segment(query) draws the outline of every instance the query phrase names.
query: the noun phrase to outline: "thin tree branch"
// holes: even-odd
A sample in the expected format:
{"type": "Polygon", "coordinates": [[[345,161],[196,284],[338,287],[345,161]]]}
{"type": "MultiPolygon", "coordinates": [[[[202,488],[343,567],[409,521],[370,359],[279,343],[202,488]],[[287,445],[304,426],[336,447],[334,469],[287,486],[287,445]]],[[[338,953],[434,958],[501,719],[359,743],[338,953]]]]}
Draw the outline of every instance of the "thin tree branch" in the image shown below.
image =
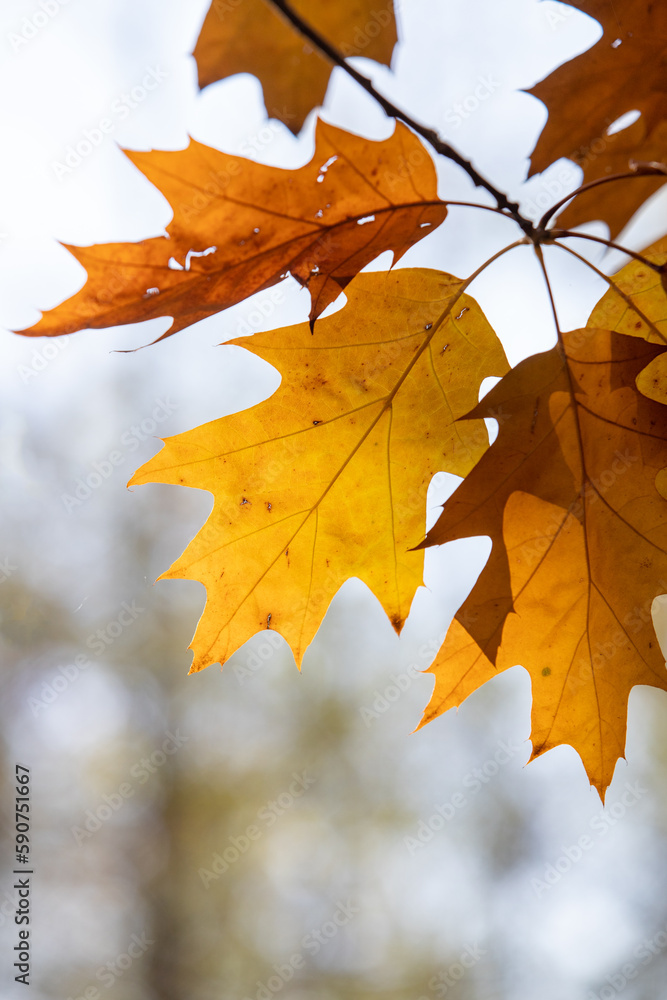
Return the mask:
{"type": "Polygon", "coordinates": [[[365,90],[383,109],[388,116],[402,121],[428,142],[436,152],[453,161],[465,171],[476,186],[484,188],[493,196],[499,208],[516,222],[532,242],[539,242],[541,233],[537,232],[532,222],[521,215],[518,203],[512,202],[505,195],[478,172],[475,167],[451,146],[440,138],[436,131],[419,123],[378,92],[371,81],[353,68],[331,43],[305,21],[293,8],[287,0],[269,0],[288,19],[291,24],[332,62],[341,68],[365,90]]]}

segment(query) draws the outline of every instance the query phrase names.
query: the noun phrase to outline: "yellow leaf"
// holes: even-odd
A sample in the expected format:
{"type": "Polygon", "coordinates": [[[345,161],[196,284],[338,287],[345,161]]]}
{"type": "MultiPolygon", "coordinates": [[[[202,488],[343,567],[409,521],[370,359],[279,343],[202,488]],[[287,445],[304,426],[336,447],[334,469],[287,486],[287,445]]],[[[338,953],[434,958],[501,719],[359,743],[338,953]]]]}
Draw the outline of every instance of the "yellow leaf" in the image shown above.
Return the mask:
{"type": "MultiPolygon", "coordinates": [[[[588,326],[598,326],[631,336],[640,337],[652,343],[667,344],[667,299],[661,274],[641,261],[632,260],[610,279],[610,288],[595,306],[588,320],[588,326]]],[[[659,265],[667,264],[667,237],[658,241],[643,252],[643,256],[659,265]]]]}
{"type": "Polygon", "coordinates": [[[489,444],[483,420],[454,424],[476,399],[482,378],[508,370],[503,350],[476,303],[464,294],[465,282],[437,271],[405,269],[391,273],[362,273],[348,286],[346,307],[318,323],[316,338],[305,323],[237,342],[275,366],[283,377],[279,389],[267,402],[168,439],[165,448],[133,477],[132,484],[163,481],[211,491],[216,501],[208,522],[165,576],[198,579],[207,587],[207,605],[195,637],[192,672],[225,660],[258,630],[269,628],[285,636],[299,664],[337,590],[348,577],[360,577],[378,597],[397,631],[401,629],[423,574],[423,552],[410,550],[424,531],[426,490],[439,469],[465,476],[489,444]]]}

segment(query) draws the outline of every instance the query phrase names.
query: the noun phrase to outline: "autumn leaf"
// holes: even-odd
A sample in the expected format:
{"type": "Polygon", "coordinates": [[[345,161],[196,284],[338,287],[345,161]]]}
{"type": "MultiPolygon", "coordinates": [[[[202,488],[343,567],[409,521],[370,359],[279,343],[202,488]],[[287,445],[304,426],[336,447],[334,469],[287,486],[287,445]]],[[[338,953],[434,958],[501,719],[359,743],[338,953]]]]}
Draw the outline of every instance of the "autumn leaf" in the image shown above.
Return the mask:
{"type": "MultiPolygon", "coordinates": [[[[599,21],[604,35],[592,48],[559,67],[529,91],[548,107],[549,117],[532,154],[530,175],[543,171],[560,157],[567,157],[583,167],[585,182],[619,171],[627,171],[631,159],[643,161],[663,160],[667,154],[665,143],[665,123],[667,119],[667,85],[665,81],[664,53],[667,46],[667,8],[662,3],[628,0],[622,5],[603,0],[576,0],[571,4],[599,21]],[[628,128],[610,135],[608,129],[625,114],[637,110],[642,116],[628,128]]],[[[569,207],[560,219],[562,225],[571,226],[600,217],[609,224],[613,238],[622,228],[642,202],[661,182],[652,177],[623,184],[596,188],[569,207]]]]}
{"type": "MultiPolygon", "coordinates": [[[[252,72],[260,79],[269,111],[297,133],[307,115],[324,97],[334,61],[398,123],[391,138],[378,143],[317,122],[313,160],[294,171],[269,167],[192,142],[182,151],[126,154],[171,203],[174,217],[165,234],[138,243],[68,248],[89,273],[85,287],[22,334],[40,337],[170,316],[169,335],[293,276],[310,294],[310,322],[231,342],[275,366],[283,382],[265,403],[168,439],[163,450],[134,476],[132,485],[161,481],[210,491],[214,502],[210,519],[164,577],[201,580],[207,591],[207,605],[194,638],[192,672],[225,660],[260,629],[282,634],[300,663],[340,585],[354,575],[369,585],[399,634],[423,576],[424,548],[465,537],[490,536],[492,555],[456,618],[432,669],[437,683],[424,722],[455,705],[496,673],[521,662],[531,675],[533,758],[564,742],[578,750],[593,784],[604,794],[624,747],[629,693],[639,683],[667,690],[664,658],[651,623],[652,603],[667,590],[667,240],[615,276],[585,329],[559,335],[559,346],[519,364],[479,403],[480,382],[508,370],[502,349],[477,304],[465,294],[471,281],[424,269],[358,274],[380,254],[391,250],[395,261],[446,218],[447,204],[438,198],[435,167],[417,135],[493,197],[496,206],[464,203],[512,218],[535,249],[569,235],[531,223],[514,203],[449,143],[402,111],[323,43],[317,31],[345,56],[362,54],[389,63],[396,39],[392,3],[376,11],[367,0],[293,4],[263,0],[216,0],[207,16],[195,51],[201,86],[235,73],[252,72]],[[421,545],[427,487],[440,469],[465,477],[421,545]],[[498,421],[499,437],[489,449],[484,420],[498,421]],[[326,319],[318,319],[343,291],[348,303],[326,319]]],[[[603,180],[636,160],[665,161],[667,94],[664,79],[667,8],[628,0],[621,10],[607,0],[574,0],[574,5],[601,21],[604,37],[591,50],[556,70],[530,91],[548,106],[549,118],[532,157],[533,173],[566,155],[582,166],[585,180],[603,180]],[[636,109],[640,119],[615,132],[623,115],[636,109]]],[[[664,178],[637,178],[623,188],[596,187],[561,212],[563,226],[602,216],[615,234],[664,178]]]]}
{"type": "Polygon", "coordinates": [[[270,628],[285,636],[299,664],[335,593],[348,577],[360,577],[378,597],[397,631],[401,630],[423,572],[423,551],[410,551],[424,530],[426,490],[439,469],[465,476],[489,444],[483,420],[454,423],[476,400],[482,378],[508,370],[503,350],[477,304],[464,293],[465,281],[436,271],[406,269],[388,273],[362,273],[348,286],[346,307],[319,322],[315,339],[306,323],[234,342],[275,366],[283,377],[279,389],[267,402],[168,439],[165,448],[136,474],[130,484],[165,482],[211,491],[215,502],[208,522],[164,577],[199,579],[207,588],[207,604],[192,645],[195,654],[191,672],[225,660],[258,630],[270,628]]]}
{"type": "MultiPolygon", "coordinates": [[[[667,297],[664,286],[664,274],[640,260],[632,260],[608,279],[610,287],[591,312],[588,322],[589,326],[601,326],[629,336],[640,337],[652,343],[667,345],[667,297]]],[[[643,251],[642,256],[658,266],[667,265],[667,236],[643,251]]]]}
{"type": "MultiPolygon", "coordinates": [[[[667,261],[667,238],[663,238],[644,251],[643,257],[659,266],[661,270],[656,270],[643,261],[632,260],[610,279],[610,288],[594,308],[588,321],[591,326],[599,325],[630,336],[639,337],[655,344],[667,345],[667,296],[665,288],[667,261]]],[[[639,373],[636,382],[639,391],[658,402],[667,403],[667,357],[662,352],[639,373]]],[[[667,469],[661,469],[656,476],[656,488],[667,499],[667,469]]]]}
{"type": "MultiPolygon", "coordinates": [[[[665,177],[639,174],[628,183],[616,182],[600,185],[582,193],[569,204],[558,217],[558,226],[569,229],[581,225],[593,219],[603,219],[609,227],[611,239],[615,239],[635,213],[665,182],[665,177]]],[[[583,169],[582,183],[592,182],[610,175],[627,172],[632,162],[658,163],[667,161],[667,120],[660,121],[651,133],[646,136],[644,119],[640,118],[629,127],[605,137],[602,150],[596,154],[589,152],[578,162],[583,169]]]]}
{"type": "MultiPolygon", "coordinates": [[[[251,73],[260,80],[269,117],[279,119],[297,135],[309,111],[323,103],[333,65],[328,59],[310,47],[269,0],[214,0],[207,14],[193,54],[197,62],[200,88],[237,73],[251,73]]],[[[380,6],[372,0],[337,0],[336,4],[323,0],[294,0],[293,9],[301,16],[344,56],[363,56],[389,65],[397,37],[392,0],[384,0],[380,6]]]]}
{"type": "Polygon", "coordinates": [[[628,696],[633,685],[646,684],[667,690],[667,672],[649,615],[654,598],[667,591],[667,503],[655,488],[655,476],[667,462],[667,410],[638,391],[635,378],[653,360],[664,355],[664,347],[589,327],[563,335],[563,346],[525,360],[512,370],[467,416],[478,420],[494,411],[503,413],[496,441],[448,501],[424,544],[433,545],[464,537],[487,535],[492,539],[491,555],[431,669],[437,681],[423,723],[462,701],[477,686],[506,668],[521,663],[530,673],[533,691],[532,728],[533,758],[562,743],[571,744],[581,756],[592,783],[603,793],[624,750],[628,696]]]}
{"type": "Polygon", "coordinates": [[[103,244],[85,248],[67,247],[88,272],[88,281],[78,293],[42,317],[32,328],[18,332],[30,336],[57,336],[86,328],[102,328],[167,316],[174,321],[159,340],[279,282],[289,273],[311,292],[311,324],[340,293],[357,272],[383,251],[393,250],[395,263],[409,247],[434,230],[446,217],[447,207],[438,197],[434,163],[414,133],[398,122],[392,137],[381,141],[368,140],[318,121],[314,159],[296,171],[274,168],[218,151],[192,140],[186,150],[126,154],[169,200],[175,215],[165,235],[135,243],[103,244]]]}

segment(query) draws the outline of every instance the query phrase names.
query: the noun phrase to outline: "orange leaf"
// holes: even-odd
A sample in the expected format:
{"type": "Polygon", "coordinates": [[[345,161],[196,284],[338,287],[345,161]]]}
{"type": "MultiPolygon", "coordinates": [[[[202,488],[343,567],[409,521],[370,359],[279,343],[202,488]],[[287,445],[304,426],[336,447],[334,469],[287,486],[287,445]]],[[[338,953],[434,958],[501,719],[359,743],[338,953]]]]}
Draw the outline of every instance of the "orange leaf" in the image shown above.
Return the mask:
{"type": "Polygon", "coordinates": [[[361,268],[385,250],[393,250],[395,261],[445,219],[447,207],[437,196],[437,178],[432,160],[416,136],[400,123],[388,140],[372,141],[318,121],[315,154],[309,163],[293,171],[271,167],[214,150],[192,140],[185,151],[126,154],[169,199],[175,215],[165,235],[139,242],[68,248],[89,273],[85,287],[21,334],[32,336],[56,336],[86,328],[102,328],[165,316],[174,318],[163,338],[273,285],[290,273],[311,292],[311,325],[361,268]]]}
{"type": "MultiPolygon", "coordinates": [[[[314,50],[273,5],[265,0],[214,0],[207,14],[193,54],[197,62],[200,88],[237,73],[251,73],[260,80],[269,117],[280,119],[297,135],[308,113],[323,102],[333,66],[329,60],[314,50]]],[[[373,0],[293,0],[294,10],[302,17],[344,56],[363,56],[389,65],[397,37],[392,0],[383,0],[381,7],[373,0]]]]}

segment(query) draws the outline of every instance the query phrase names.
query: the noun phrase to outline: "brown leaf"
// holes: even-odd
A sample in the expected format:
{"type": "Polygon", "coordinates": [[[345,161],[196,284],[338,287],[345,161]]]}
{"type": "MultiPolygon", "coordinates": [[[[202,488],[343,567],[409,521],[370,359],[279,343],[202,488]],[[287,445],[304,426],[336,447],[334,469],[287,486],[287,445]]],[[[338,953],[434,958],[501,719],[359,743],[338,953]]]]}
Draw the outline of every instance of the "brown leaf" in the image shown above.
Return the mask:
{"type": "MultiPolygon", "coordinates": [[[[664,3],[627,0],[621,5],[604,0],[577,0],[571,4],[598,20],[603,28],[603,36],[592,48],[561,66],[529,91],[548,107],[549,117],[532,154],[530,175],[543,171],[559,158],[566,157],[583,166],[585,182],[629,167],[629,159],[662,159],[666,156],[664,123],[667,118],[667,93],[665,55],[667,47],[667,8],[664,3]],[[626,113],[635,110],[641,111],[641,119],[628,129],[609,136],[607,129],[626,113]]],[[[563,225],[571,226],[587,220],[600,218],[609,223],[613,238],[635,212],[640,194],[652,193],[660,184],[653,179],[603,186],[582,197],[582,208],[571,206],[561,219],[563,225]]]]}
{"type": "Polygon", "coordinates": [[[315,154],[311,162],[295,170],[274,168],[214,150],[193,140],[185,151],[126,154],[168,198],[175,214],[166,235],[138,242],[68,248],[88,272],[88,282],[77,294],[46,314],[32,328],[18,332],[30,336],[56,336],[86,328],[102,328],[165,316],[174,318],[163,338],[279,282],[289,273],[311,292],[311,323],[336,298],[358,271],[385,250],[392,250],[396,262],[409,247],[434,230],[447,216],[446,205],[437,197],[437,179],[432,159],[415,135],[400,122],[388,140],[372,141],[318,121],[315,154]]]}
{"type": "MultiPolygon", "coordinates": [[[[308,113],[323,103],[333,65],[327,58],[316,51],[268,0],[214,0],[207,14],[193,54],[197,62],[200,88],[237,73],[251,73],[260,80],[269,117],[280,119],[297,135],[308,113]]],[[[346,0],[293,0],[294,10],[344,56],[363,56],[389,65],[397,37],[392,0],[346,0]]]]}
{"type": "MultiPolygon", "coordinates": [[[[594,219],[603,220],[609,226],[611,239],[615,239],[633,215],[665,182],[665,177],[647,175],[606,184],[582,193],[569,204],[558,217],[558,225],[567,228],[572,228],[594,219]]],[[[627,172],[635,160],[658,162],[667,158],[667,120],[658,122],[651,135],[645,136],[645,121],[641,118],[625,129],[606,137],[599,143],[594,142],[579,164],[584,170],[582,183],[587,183],[612,174],[627,172]]]]}
{"type": "MultiPolygon", "coordinates": [[[[610,278],[610,289],[595,306],[588,321],[589,326],[601,326],[629,336],[638,337],[659,345],[667,345],[667,298],[665,286],[667,263],[667,238],[663,238],[644,251],[642,256],[660,266],[657,270],[647,263],[633,259],[610,278]]],[[[637,375],[637,388],[645,395],[661,403],[667,403],[667,358],[661,353],[637,375]]],[[[656,489],[667,498],[667,470],[663,469],[656,475],[656,489]]]]}
{"type": "Polygon", "coordinates": [[[563,335],[563,345],[518,364],[468,415],[477,418],[503,412],[497,439],[447,503],[423,544],[430,545],[479,534],[492,537],[492,553],[431,670],[436,676],[436,688],[424,722],[460,702],[478,683],[519,662],[526,667],[533,681],[533,757],[560,743],[569,743],[580,753],[592,783],[603,793],[624,746],[628,694],[635,684],[649,684],[667,690],[667,674],[649,614],[654,598],[667,590],[667,503],[655,488],[655,476],[667,462],[667,409],[637,391],[636,376],[664,352],[665,348],[591,327],[563,335]]]}

